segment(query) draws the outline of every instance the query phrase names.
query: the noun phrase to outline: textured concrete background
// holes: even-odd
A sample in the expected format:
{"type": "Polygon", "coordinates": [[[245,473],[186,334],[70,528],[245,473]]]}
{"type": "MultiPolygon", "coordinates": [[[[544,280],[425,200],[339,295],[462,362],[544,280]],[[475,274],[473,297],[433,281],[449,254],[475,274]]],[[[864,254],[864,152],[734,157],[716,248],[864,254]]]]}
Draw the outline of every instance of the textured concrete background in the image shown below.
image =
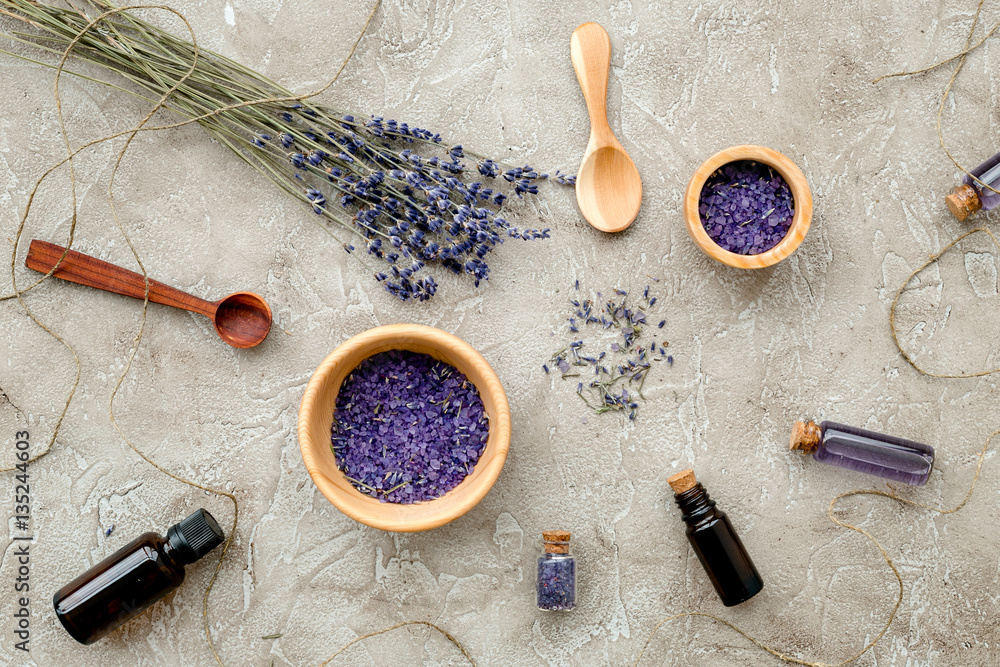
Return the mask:
{"type": "MultiPolygon", "coordinates": [[[[603,23],[613,42],[608,115],[645,181],[643,209],[632,229],[618,236],[600,236],[579,217],[572,190],[552,185],[517,215],[520,225],[553,227],[551,241],[506,244],[494,254],[492,280],[481,288],[445,277],[433,303],[405,305],[389,296],[303,212],[195,127],[140,137],[127,155],[115,190],[121,218],[152,276],[211,299],[243,288],[263,293],[277,316],[270,338],[253,351],[230,350],[201,317],[151,305],[142,346],[114,406],[125,435],[161,465],[185,477],[231,490],[240,500],[240,526],[209,603],[212,632],[226,665],[316,665],[353,637],[408,619],[435,621],[454,634],[481,665],[630,665],[660,618],[689,609],[719,614],[783,651],[813,661],[840,662],[876,636],[896,600],[896,579],[870,542],[827,521],[826,506],[838,492],[883,484],[787,452],[789,426],[797,417],[828,418],[930,442],[939,458],[927,487],[900,491],[907,498],[951,507],[965,494],[983,438],[999,426],[997,377],[943,381],[919,376],[895,351],[886,322],[892,295],[909,273],[966,228],[947,213],[941,200],[960,175],[938,146],[933,121],[949,71],[871,85],[878,74],[923,66],[961,49],[975,9],[970,0],[914,5],[854,0],[566,3],[387,0],[345,74],[324,100],[358,113],[382,113],[445,133],[482,153],[548,169],[576,169],[589,127],[569,56],[569,35],[584,20],[603,23]],[[302,465],[295,434],[298,403],[314,367],[339,342],[374,325],[416,321],[454,332],[482,351],[506,384],[515,420],[511,456],[494,490],[464,518],[428,534],[394,535],[363,527],[342,515],[317,492],[302,465]],[[755,142],[782,151],[801,167],[813,189],[816,211],[811,232],[795,255],[770,270],[740,273],[710,261],[687,238],[680,211],[683,187],[698,164],[721,147],[755,142]],[[675,364],[650,377],[637,422],[588,415],[570,383],[543,375],[541,365],[565,339],[568,287],[578,278],[586,290],[641,289],[653,275],[675,364]],[[763,593],[739,608],[723,609],[686,541],[664,478],[690,464],[737,526],[767,583],[763,593]],[[542,528],[572,529],[579,563],[579,608],[566,616],[534,610],[533,570],[542,528]]],[[[81,648],[57,625],[48,600],[58,587],[144,530],[162,530],[200,505],[231,523],[231,504],[162,476],[129,449],[108,421],[109,398],[141,321],[138,302],[51,280],[25,296],[26,306],[76,348],[82,364],[80,385],[53,452],[31,468],[34,516],[31,660],[38,665],[214,665],[201,629],[201,598],[214,564],[201,562],[174,596],[98,645],[81,648]]],[[[996,665],[999,656],[1000,540],[996,533],[1000,480],[992,452],[969,506],[946,517],[883,499],[848,499],[839,515],[874,533],[897,563],[904,585],[902,605],[888,633],[857,665],[996,665]]],[[[192,21],[201,42],[304,92],[332,77],[370,6],[346,0],[173,2],[192,21]]],[[[972,371],[1000,364],[995,333],[1000,325],[996,248],[975,236],[926,273],[905,297],[900,326],[906,346],[933,370],[972,371]]],[[[51,71],[3,56],[0,65],[0,244],[8,253],[32,183],[63,151],[56,123],[51,71]]],[[[36,447],[47,441],[74,377],[73,356],[9,300],[0,304],[0,387],[26,417],[36,447]]],[[[958,159],[970,167],[996,150],[999,41],[972,55],[944,114],[946,137],[958,159]]],[[[704,618],[664,625],[642,664],[767,665],[779,662],[728,629],[704,618]]],[[[77,162],[81,214],[75,248],[130,267],[135,263],[108,213],[107,181],[119,144],[103,144],[77,162]]],[[[130,126],[146,112],[141,102],[95,84],[63,79],[64,107],[74,144],[130,126]]],[[[463,664],[455,648],[424,629],[402,629],[357,645],[334,664],[463,664]]],[[[21,266],[29,239],[66,240],[70,210],[65,171],[45,187],[16,253],[19,285],[33,276],[21,266]]],[[[24,663],[12,649],[12,548],[5,545],[0,570],[0,665],[24,663]]],[[[2,464],[12,464],[16,410],[0,404],[2,464]]],[[[12,514],[13,478],[2,479],[5,517],[12,514]]],[[[990,0],[983,19],[991,26],[1000,8],[990,0]]]]}

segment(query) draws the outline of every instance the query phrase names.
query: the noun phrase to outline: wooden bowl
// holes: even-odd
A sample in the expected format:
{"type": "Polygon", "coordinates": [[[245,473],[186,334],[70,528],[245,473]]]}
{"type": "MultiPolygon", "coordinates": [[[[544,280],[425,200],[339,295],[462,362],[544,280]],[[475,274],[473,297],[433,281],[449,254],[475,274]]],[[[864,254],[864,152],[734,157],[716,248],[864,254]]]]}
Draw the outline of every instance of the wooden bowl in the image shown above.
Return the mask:
{"type": "Polygon", "coordinates": [[[415,532],[436,528],[462,516],[476,505],[493,486],[505,462],[510,443],[511,423],[509,404],[499,379],[488,363],[474,348],[454,335],[432,327],[409,324],[397,324],[374,328],[350,338],[334,350],[315,371],[305,391],[299,413],[298,434],[301,453],[308,472],[323,495],[340,510],[357,521],[378,529],[397,532],[415,532]],[[338,392],[345,377],[369,356],[397,348],[427,354],[458,369],[477,387],[489,420],[488,438],[485,450],[471,473],[458,486],[437,499],[411,504],[383,503],[356,490],[339,469],[331,448],[331,430],[338,392]]]}
{"type": "Polygon", "coordinates": [[[750,145],[740,145],[725,149],[711,156],[693,174],[686,189],[684,201],[684,216],[688,232],[696,244],[710,257],[729,266],[745,269],[755,269],[773,265],[789,256],[801,243],[810,227],[812,215],[812,198],[810,189],[800,169],[784,155],[766,147],[750,145]],[[752,255],[742,255],[725,250],[716,244],[704,229],[699,212],[699,203],[704,184],[715,171],[726,164],[744,160],[751,160],[768,165],[780,174],[790,188],[794,203],[794,213],[791,225],[786,235],[776,246],[765,252],[752,255]]]}

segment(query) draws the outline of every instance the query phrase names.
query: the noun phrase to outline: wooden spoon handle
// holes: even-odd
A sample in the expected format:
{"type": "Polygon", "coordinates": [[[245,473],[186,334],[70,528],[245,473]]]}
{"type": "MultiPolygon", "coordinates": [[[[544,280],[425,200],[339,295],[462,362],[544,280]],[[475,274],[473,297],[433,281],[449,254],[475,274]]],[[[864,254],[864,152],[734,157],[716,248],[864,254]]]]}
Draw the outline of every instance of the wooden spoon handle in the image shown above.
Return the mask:
{"type": "Polygon", "coordinates": [[[608,124],[606,106],[611,50],[610,40],[606,31],[597,23],[590,22],[581,25],[574,32],[571,38],[571,59],[586,102],[592,130],[592,134],[606,134],[613,137],[608,124]]]}
{"type": "MultiPolygon", "coordinates": [[[[142,275],[70,249],[63,260],[59,261],[65,251],[65,247],[39,240],[32,240],[25,263],[28,268],[47,274],[58,262],[58,266],[52,275],[64,280],[143,300],[145,292],[145,282],[142,275]]],[[[149,279],[149,301],[175,307],[213,317],[216,310],[217,305],[156,281],[149,279]]]]}

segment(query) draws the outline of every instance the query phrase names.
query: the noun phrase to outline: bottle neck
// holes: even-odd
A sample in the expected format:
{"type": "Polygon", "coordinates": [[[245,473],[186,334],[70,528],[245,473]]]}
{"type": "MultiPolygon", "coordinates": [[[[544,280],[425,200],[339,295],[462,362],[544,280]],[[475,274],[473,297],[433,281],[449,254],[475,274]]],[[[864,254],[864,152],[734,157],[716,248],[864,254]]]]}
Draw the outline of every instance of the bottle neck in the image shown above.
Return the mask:
{"type": "Polygon", "coordinates": [[[569,555],[569,541],[546,541],[543,542],[546,555],[569,555]]]}
{"type": "Polygon", "coordinates": [[[183,538],[175,525],[169,529],[165,539],[164,554],[181,566],[193,563],[199,559],[197,555],[183,538]]]}
{"type": "Polygon", "coordinates": [[[675,494],[674,500],[682,513],[682,519],[689,524],[694,524],[706,516],[715,513],[715,501],[711,500],[705,489],[701,483],[696,483],[693,487],[679,494],[675,494]]]}
{"type": "Polygon", "coordinates": [[[165,537],[157,535],[156,536],[160,544],[159,551],[161,559],[175,569],[184,570],[184,566],[192,562],[185,558],[184,552],[180,549],[170,540],[169,535],[165,537]]]}

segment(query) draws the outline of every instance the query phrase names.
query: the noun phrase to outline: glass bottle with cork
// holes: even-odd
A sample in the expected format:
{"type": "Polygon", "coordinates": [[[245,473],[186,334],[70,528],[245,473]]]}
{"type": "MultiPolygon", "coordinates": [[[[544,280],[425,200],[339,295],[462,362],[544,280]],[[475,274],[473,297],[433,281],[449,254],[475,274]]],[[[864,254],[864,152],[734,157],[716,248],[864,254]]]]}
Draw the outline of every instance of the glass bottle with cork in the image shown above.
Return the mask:
{"type": "Polygon", "coordinates": [[[963,179],[963,183],[955,188],[945,199],[946,204],[949,209],[958,220],[963,221],[971,214],[981,209],[990,210],[1000,205],[1000,153],[997,153],[968,173],[963,179]]]}
{"type": "Polygon", "coordinates": [[[185,579],[185,566],[198,560],[224,541],[224,533],[210,513],[200,509],[169,529],[165,538],[154,531],[143,534],[57,591],[53,598],[56,616],[72,637],[82,644],[94,643],[133,618],[178,587],[185,579]]]}
{"type": "Polygon", "coordinates": [[[934,451],[931,446],[914,441],[827,421],[817,425],[812,421],[797,421],[793,427],[789,448],[812,454],[814,459],[823,463],[882,477],[897,482],[913,485],[924,485],[928,481],[934,462],[934,451]]]}
{"type": "Polygon", "coordinates": [[[686,534],[690,543],[722,602],[727,607],[745,602],[761,591],[764,585],[761,577],[725,512],[717,509],[715,501],[711,500],[703,485],[696,480],[693,470],[688,469],[671,476],[667,481],[675,495],[674,499],[682,514],[682,519],[687,525],[686,534]]]}
{"type": "Polygon", "coordinates": [[[544,553],[537,559],[537,605],[539,609],[547,611],[569,611],[575,608],[576,578],[575,559],[569,552],[571,533],[567,531],[543,531],[544,553]]]}

